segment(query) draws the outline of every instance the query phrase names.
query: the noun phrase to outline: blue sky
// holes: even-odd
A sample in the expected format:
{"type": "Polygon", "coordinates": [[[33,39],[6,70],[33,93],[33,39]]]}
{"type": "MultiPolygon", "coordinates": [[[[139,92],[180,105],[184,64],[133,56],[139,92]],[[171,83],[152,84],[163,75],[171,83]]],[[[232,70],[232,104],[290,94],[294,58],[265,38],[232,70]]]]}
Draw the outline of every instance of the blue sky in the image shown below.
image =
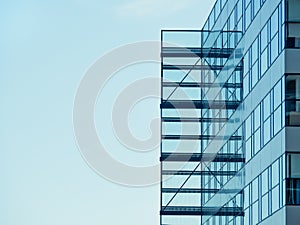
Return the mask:
{"type": "MultiPolygon", "coordinates": [[[[198,0],[173,1],[169,0],[115,0],[110,1],[84,0],[39,1],[35,0],[23,1],[22,0],[0,1],[0,26],[1,30],[0,47],[0,71],[1,127],[0,174],[1,178],[0,195],[0,224],[11,225],[63,225],[67,224],[78,225],[114,224],[147,225],[159,224],[159,185],[141,188],[124,187],[110,182],[97,175],[83,160],[77,148],[73,132],[72,113],[74,98],[78,86],[85,72],[95,60],[116,47],[137,41],[160,40],[160,28],[201,28],[210,11],[214,1],[198,0]]],[[[139,126],[132,126],[143,138],[149,134],[140,118],[133,116],[131,121],[134,125],[136,121],[139,126]]],[[[148,103],[136,108],[134,113],[146,108],[150,115],[155,115],[158,105],[148,103]]],[[[141,163],[132,152],[126,156],[129,163],[141,163]]],[[[155,150],[145,162],[153,162],[159,158],[155,150]]],[[[122,81],[124,85],[136,79],[138,74],[122,81]]],[[[114,87],[110,84],[106,89],[107,97],[112,92],[114,87]]],[[[136,72],[133,68],[123,71],[123,75],[136,72]]],[[[159,72],[159,65],[155,65],[151,74],[159,72]]],[[[106,104],[111,100],[107,98],[106,102],[97,102],[101,105],[106,104]]],[[[98,124],[103,130],[107,124],[98,124]]],[[[118,155],[118,150],[115,149],[113,155],[118,155]]],[[[137,66],[137,72],[144,70],[137,66]]],[[[114,81],[118,82],[117,75],[114,81]]]]}

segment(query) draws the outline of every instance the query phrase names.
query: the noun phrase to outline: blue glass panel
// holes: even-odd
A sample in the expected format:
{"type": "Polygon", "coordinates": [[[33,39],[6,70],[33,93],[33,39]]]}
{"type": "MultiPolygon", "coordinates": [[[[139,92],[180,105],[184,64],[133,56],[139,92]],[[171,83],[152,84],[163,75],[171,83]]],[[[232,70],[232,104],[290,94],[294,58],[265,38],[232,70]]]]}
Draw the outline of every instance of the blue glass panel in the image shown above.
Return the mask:
{"type": "Polygon", "coordinates": [[[274,113],[274,135],[276,135],[280,130],[282,126],[282,110],[280,106],[274,113]]]}
{"type": "Polygon", "coordinates": [[[278,37],[279,37],[278,33],[277,33],[271,42],[271,62],[272,64],[277,57],[279,53],[279,46],[278,37]]]}
{"type": "Polygon", "coordinates": [[[268,67],[268,50],[267,48],[262,52],[261,59],[261,74],[263,77],[263,74],[267,71],[268,67]]]}
{"type": "Polygon", "coordinates": [[[271,19],[271,38],[275,37],[274,36],[279,30],[278,25],[279,27],[279,18],[278,7],[272,16],[271,19]]]}
{"type": "Polygon", "coordinates": [[[260,150],[261,140],[261,133],[259,128],[254,134],[254,154],[255,154],[260,150]]]}
{"type": "Polygon", "coordinates": [[[259,106],[255,109],[254,114],[254,130],[257,130],[260,126],[260,122],[261,116],[260,116],[261,114],[260,105],[257,105],[259,106]]]}
{"type": "Polygon", "coordinates": [[[263,112],[264,118],[263,116],[264,122],[270,115],[270,94],[268,94],[265,98],[263,102],[263,112]]]}
{"type": "Polygon", "coordinates": [[[256,38],[252,45],[252,64],[254,64],[258,58],[258,38],[256,38]]]}
{"type": "Polygon", "coordinates": [[[282,89],[281,81],[281,79],[275,86],[273,91],[274,99],[274,109],[276,109],[281,103],[282,99],[281,92],[282,94],[281,87],[282,89]]]}
{"type": "Polygon", "coordinates": [[[264,121],[264,137],[263,141],[264,139],[264,144],[266,144],[270,139],[270,119],[269,117],[266,121],[265,123],[264,121]]]}
{"type": "Polygon", "coordinates": [[[254,65],[252,67],[252,88],[255,86],[258,81],[259,77],[258,76],[259,72],[258,74],[259,67],[258,66],[258,61],[256,61],[254,65]]]}
{"type": "Polygon", "coordinates": [[[249,74],[249,73],[245,76],[243,84],[243,88],[244,94],[243,94],[245,98],[248,94],[249,92],[249,76],[250,78],[249,74]]]}
{"type": "Polygon", "coordinates": [[[245,131],[245,136],[246,140],[251,136],[252,132],[252,125],[251,114],[246,120],[245,125],[245,129],[246,133],[245,131]]]}
{"type": "Polygon", "coordinates": [[[258,212],[259,208],[258,206],[258,202],[255,202],[252,207],[252,216],[253,222],[252,220],[253,224],[257,224],[258,222],[258,220],[259,216],[258,218],[259,213],[258,212]]]}
{"type": "Polygon", "coordinates": [[[244,225],[249,225],[250,224],[249,219],[250,221],[250,210],[248,209],[245,210],[244,225]]]}
{"type": "Polygon", "coordinates": [[[254,7],[254,14],[253,12],[254,16],[255,16],[259,10],[260,8],[260,0],[255,0],[253,1],[254,7]]]}
{"type": "Polygon", "coordinates": [[[272,213],[273,213],[279,209],[279,196],[280,198],[279,191],[279,186],[276,186],[272,191],[272,202],[271,200],[272,206],[272,213]]]}
{"type": "Polygon", "coordinates": [[[268,43],[268,27],[269,26],[265,25],[261,32],[261,52],[267,47],[268,43]]]}
{"type": "Polygon", "coordinates": [[[252,182],[252,203],[258,200],[258,178],[255,178],[252,182]]]}
{"type": "Polygon", "coordinates": [[[251,149],[252,151],[251,146],[251,138],[249,138],[246,142],[245,146],[246,150],[245,148],[246,156],[246,161],[249,161],[250,160],[252,155],[252,153],[251,149]]]}
{"type": "Polygon", "coordinates": [[[242,16],[242,11],[243,9],[242,4],[242,0],[239,0],[237,4],[237,20],[239,21],[242,16]]]}
{"type": "Polygon", "coordinates": [[[262,199],[262,219],[264,219],[268,216],[269,206],[269,195],[267,194],[263,196],[262,199]]]}
{"type": "Polygon", "coordinates": [[[268,192],[269,188],[269,176],[268,169],[264,171],[261,176],[262,182],[262,195],[266,194],[268,192]]]}
{"type": "Polygon", "coordinates": [[[249,5],[245,12],[245,29],[246,31],[251,22],[251,5],[249,5]]]}

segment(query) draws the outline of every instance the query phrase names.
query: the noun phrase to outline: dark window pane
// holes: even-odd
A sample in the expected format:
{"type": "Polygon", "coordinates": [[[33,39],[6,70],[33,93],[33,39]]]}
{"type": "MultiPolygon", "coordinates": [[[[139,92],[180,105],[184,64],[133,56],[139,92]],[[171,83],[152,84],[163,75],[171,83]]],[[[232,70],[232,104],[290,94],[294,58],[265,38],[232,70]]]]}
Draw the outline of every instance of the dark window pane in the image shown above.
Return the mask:
{"type": "Polygon", "coordinates": [[[300,75],[291,75],[286,77],[286,86],[285,90],[286,90],[285,94],[286,104],[286,117],[287,125],[294,126],[299,126],[300,124],[300,79],[300,75]]]}
{"type": "Polygon", "coordinates": [[[300,205],[300,179],[287,179],[287,193],[286,200],[288,205],[300,205]]]}

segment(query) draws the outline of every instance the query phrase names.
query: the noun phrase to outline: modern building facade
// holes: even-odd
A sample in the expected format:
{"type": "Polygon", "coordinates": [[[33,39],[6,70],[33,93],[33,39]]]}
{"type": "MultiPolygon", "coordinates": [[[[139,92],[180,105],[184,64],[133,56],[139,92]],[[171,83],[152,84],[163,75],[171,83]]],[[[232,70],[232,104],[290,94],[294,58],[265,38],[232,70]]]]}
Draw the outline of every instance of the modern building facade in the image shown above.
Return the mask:
{"type": "Polygon", "coordinates": [[[161,206],[160,216],[162,225],[257,225],[300,225],[300,0],[217,0],[202,30],[162,30],[161,67],[161,206]]]}

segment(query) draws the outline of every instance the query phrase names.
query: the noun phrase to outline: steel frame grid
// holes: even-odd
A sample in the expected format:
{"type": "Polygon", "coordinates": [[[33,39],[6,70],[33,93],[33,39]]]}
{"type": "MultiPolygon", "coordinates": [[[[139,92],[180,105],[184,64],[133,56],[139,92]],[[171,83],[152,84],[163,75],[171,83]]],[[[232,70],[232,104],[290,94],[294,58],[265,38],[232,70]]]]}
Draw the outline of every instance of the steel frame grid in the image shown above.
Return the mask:
{"type": "MultiPolygon", "coordinates": [[[[164,224],[162,217],[166,215],[181,216],[200,216],[202,225],[202,216],[206,215],[215,216],[243,216],[243,211],[241,207],[227,207],[219,206],[206,208],[201,196],[206,193],[217,193],[216,189],[211,189],[204,186],[203,178],[206,176],[214,177],[211,179],[216,179],[216,172],[220,176],[234,176],[237,171],[225,171],[225,173],[219,173],[216,171],[212,171],[207,167],[208,171],[201,172],[197,171],[198,167],[207,161],[211,163],[223,161],[227,163],[245,163],[244,157],[237,159],[234,154],[227,154],[221,161],[219,153],[213,160],[203,157],[204,153],[203,138],[203,122],[206,120],[209,124],[220,123],[224,123],[228,122],[228,113],[226,118],[208,118],[204,116],[203,109],[210,110],[214,109],[227,110],[227,107],[231,105],[230,109],[235,110],[239,106],[242,96],[240,96],[240,101],[233,102],[221,100],[219,105],[214,103],[219,102],[214,99],[212,106],[203,103],[204,94],[200,90],[200,100],[187,103],[178,101],[176,105],[168,100],[179,87],[195,87],[200,88],[204,86],[213,87],[214,83],[205,83],[203,80],[203,70],[201,70],[200,83],[188,83],[184,82],[185,78],[189,76],[192,71],[197,70],[196,65],[202,58],[225,58],[230,56],[232,49],[210,48],[214,53],[210,54],[206,47],[205,51],[202,50],[203,43],[199,43],[199,46],[174,48],[170,52],[170,48],[163,47],[164,43],[164,32],[197,32],[202,36],[204,32],[210,31],[188,30],[161,30],[161,37],[161,105],[160,109],[161,121],[161,158],[160,156],[161,164],[161,200],[160,223],[164,224]],[[164,59],[169,57],[174,58],[195,57],[199,58],[194,65],[190,66],[188,72],[180,82],[164,82],[164,70],[178,70],[177,66],[169,67],[164,66],[164,59]],[[189,176],[185,180],[182,185],[170,189],[164,187],[164,182],[163,177],[167,172],[164,168],[164,163],[169,162],[181,162],[179,161],[192,162],[196,162],[199,164],[191,171],[173,171],[169,173],[174,176],[179,175],[185,175],[189,176]],[[190,178],[197,175],[201,177],[200,183],[197,192],[200,196],[200,201],[198,206],[171,206],[170,205],[178,193],[196,193],[184,187],[190,178]],[[191,153],[183,155],[164,151],[163,141],[168,140],[180,140],[184,139],[190,140],[199,139],[200,143],[200,148],[198,153],[191,153]],[[196,123],[200,123],[200,127],[201,135],[167,135],[163,134],[163,123],[182,123],[189,122],[196,123]],[[200,112],[199,118],[169,117],[164,116],[164,109],[172,109],[176,110],[179,108],[198,108],[200,112]],[[163,197],[164,193],[175,193],[167,204],[163,204],[163,197]],[[173,87],[174,89],[166,100],[164,97],[164,87],[173,87]],[[220,51],[227,52],[227,55],[216,52],[220,51]],[[175,210],[179,207],[181,210],[175,210]],[[167,55],[164,50],[168,51],[167,55]],[[191,138],[186,137],[191,136],[191,138]]],[[[242,94],[242,83],[224,83],[223,88],[233,87],[240,90],[242,94]]],[[[209,68],[212,70],[222,69],[222,65],[217,67],[207,62],[209,68]]],[[[241,138],[233,138],[233,140],[241,140],[241,138]]],[[[242,66],[240,66],[239,70],[242,70],[242,66]]],[[[242,194],[241,190],[238,194],[242,194]]]]}

